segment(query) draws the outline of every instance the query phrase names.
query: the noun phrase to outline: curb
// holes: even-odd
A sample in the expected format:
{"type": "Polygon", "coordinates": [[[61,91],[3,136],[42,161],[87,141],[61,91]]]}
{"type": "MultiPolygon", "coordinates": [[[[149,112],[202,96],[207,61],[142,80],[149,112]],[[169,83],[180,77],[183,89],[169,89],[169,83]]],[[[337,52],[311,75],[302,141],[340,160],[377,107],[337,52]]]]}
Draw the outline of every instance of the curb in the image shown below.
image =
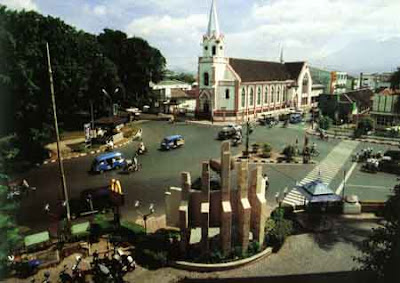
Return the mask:
{"type": "Polygon", "coordinates": [[[192,271],[203,272],[209,272],[222,271],[237,268],[256,261],[265,258],[272,254],[272,249],[273,248],[269,247],[261,252],[251,257],[244,259],[226,263],[214,264],[209,264],[195,263],[183,261],[174,261],[170,262],[170,266],[180,269],[192,271]]]}
{"type": "MultiPolygon", "coordinates": [[[[362,139],[358,138],[354,139],[350,137],[346,136],[340,136],[338,135],[336,136],[329,134],[326,135],[330,138],[342,140],[349,140],[362,142],[366,142],[376,144],[390,145],[394,146],[398,146],[399,144],[399,142],[384,141],[374,140],[362,139]]],[[[314,133],[307,131],[306,130],[306,134],[316,136],[320,135],[318,133],[314,133]]]]}
{"type": "MultiPolygon", "coordinates": [[[[97,149],[99,150],[95,150],[85,153],[79,153],[67,156],[62,158],[64,160],[68,160],[75,159],[81,157],[85,157],[85,156],[97,154],[106,151],[106,149],[97,149]]],[[[127,141],[121,144],[114,146],[114,148],[120,148],[129,144],[135,140],[142,135],[142,129],[140,128],[136,135],[132,137],[127,141]]],[[[50,163],[54,163],[58,160],[57,158],[55,159],[46,160],[40,165],[45,165],[50,163]]]]}

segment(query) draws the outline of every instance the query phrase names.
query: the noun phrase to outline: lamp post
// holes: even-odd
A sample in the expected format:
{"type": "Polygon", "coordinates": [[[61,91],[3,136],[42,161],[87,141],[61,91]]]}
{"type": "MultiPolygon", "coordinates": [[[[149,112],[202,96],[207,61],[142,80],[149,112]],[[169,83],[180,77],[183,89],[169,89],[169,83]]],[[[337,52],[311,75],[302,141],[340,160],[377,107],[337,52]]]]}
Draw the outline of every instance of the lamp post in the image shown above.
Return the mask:
{"type": "MultiPolygon", "coordinates": [[[[110,100],[111,105],[110,112],[110,116],[113,116],[113,102],[112,98],[109,94],[105,89],[106,88],[102,88],[102,91],[105,96],[110,100]]],[[[114,95],[119,92],[119,87],[115,88],[114,93],[113,91],[114,95]]]]}
{"type": "Polygon", "coordinates": [[[143,218],[145,232],[147,235],[147,220],[150,215],[154,214],[155,210],[154,205],[153,203],[150,203],[149,208],[149,212],[145,214],[142,214],[139,210],[138,208],[140,207],[140,201],[136,201],[134,206],[137,210],[139,215],[143,218]]]}
{"type": "Polygon", "coordinates": [[[49,46],[48,42],[46,44],[47,54],[48,68],[50,84],[50,88],[52,101],[54,124],[56,134],[57,148],[57,154],[59,166],[59,170],[62,188],[62,193],[65,204],[67,221],[69,225],[71,219],[70,214],[70,210],[68,193],[64,171],[62,156],[60,148],[60,141],[58,125],[56,106],[55,96],[54,92],[53,75],[51,65],[49,46]]]}

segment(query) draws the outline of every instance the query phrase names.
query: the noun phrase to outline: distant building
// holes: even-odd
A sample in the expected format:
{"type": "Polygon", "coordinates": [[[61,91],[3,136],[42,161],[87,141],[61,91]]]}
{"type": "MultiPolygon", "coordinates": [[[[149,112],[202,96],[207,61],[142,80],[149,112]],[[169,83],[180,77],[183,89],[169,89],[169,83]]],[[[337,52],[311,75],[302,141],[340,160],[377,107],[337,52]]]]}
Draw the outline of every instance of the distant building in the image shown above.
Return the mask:
{"type": "Polygon", "coordinates": [[[329,71],[313,67],[310,67],[310,71],[312,79],[314,84],[323,86],[323,92],[324,94],[328,94],[332,92],[330,92],[331,86],[331,72],[329,71]]]}
{"type": "Polygon", "coordinates": [[[219,28],[215,1],[213,1],[207,31],[203,38],[203,55],[199,59],[199,94],[196,109],[197,118],[211,119],[217,121],[227,120],[236,121],[242,121],[255,118],[263,113],[273,113],[288,112],[290,108],[306,109],[311,107],[313,99],[312,87],[313,83],[307,62],[282,62],[271,62],[243,59],[229,58],[225,56],[225,46],[224,37],[219,28]]]}
{"type": "Polygon", "coordinates": [[[347,73],[345,72],[332,71],[331,74],[331,81],[330,79],[331,84],[330,93],[333,94],[339,94],[346,93],[347,81],[347,73]]]}
{"type": "Polygon", "coordinates": [[[149,83],[153,93],[156,97],[156,102],[154,106],[159,109],[160,112],[167,113],[172,113],[173,109],[184,99],[189,98],[185,91],[190,91],[193,87],[188,83],[176,80],[164,80],[156,84],[152,83],[149,83]]]}
{"type": "Polygon", "coordinates": [[[400,92],[391,90],[390,89],[386,89],[378,93],[374,94],[373,101],[372,111],[370,113],[372,118],[374,119],[376,128],[385,128],[400,125],[400,92]]]}
{"type": "Polygon", "coordinates": [[[380,90],[391,87],[390,82],[391,77],[393,73],[387,72],[383,73],[375,73],[371,74],[361,73],[360,74],[355,85],[355,89],[366,88],[368,88],[372,90],[380,90]]]}
{"type": "Polygon", "coordinates": [[[372,106],[372,102],[373,92],[368,89],[363,89],[340,94],[324,94],[320,96],[319,103],[318,105],[322,115],[331,117],[335,121],[343,120],[345,122],[350,122],[354,121],[355,116],[367,114],[370,110],[372,106]]]}

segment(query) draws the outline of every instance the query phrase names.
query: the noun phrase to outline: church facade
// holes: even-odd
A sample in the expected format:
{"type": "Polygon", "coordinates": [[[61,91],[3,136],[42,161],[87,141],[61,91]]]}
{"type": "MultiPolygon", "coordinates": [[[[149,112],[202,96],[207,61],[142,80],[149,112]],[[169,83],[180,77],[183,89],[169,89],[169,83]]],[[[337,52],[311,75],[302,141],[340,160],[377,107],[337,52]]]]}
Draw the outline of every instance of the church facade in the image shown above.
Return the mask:
{"type": "Polygon", "coordinates": [[[288,112],[292,108],[304,110],[310,108],[315,100],[312,90],[312,79],[309,68],[306,62],[283,62],[282,55],[280,62],[272,62],[231,58],[225,57],[225,50],[224,35],[220,32],[215,1],[213,1],[211,9],[207,31],[203,37],[202,54],[198,62],[198,73],[199,91],[196,103],[196,114],[198,118],[203,118],[215,121],[245,121],[255,119],[263,114],[276,114],[288,112]]]}

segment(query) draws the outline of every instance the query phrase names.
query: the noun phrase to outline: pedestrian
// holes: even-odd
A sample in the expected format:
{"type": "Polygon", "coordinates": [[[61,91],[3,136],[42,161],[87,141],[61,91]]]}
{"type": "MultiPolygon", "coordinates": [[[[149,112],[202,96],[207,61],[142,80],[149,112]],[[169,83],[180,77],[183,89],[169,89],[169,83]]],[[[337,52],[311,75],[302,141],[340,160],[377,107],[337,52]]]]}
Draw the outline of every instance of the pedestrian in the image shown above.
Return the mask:
{"type": "Polygon", "coordinates": [[[266,191],[269,187],[269,176],[268,178],[267,173],[266,175],[264,172],[263,177],[265,184],[265,189],[266,191]]]}

